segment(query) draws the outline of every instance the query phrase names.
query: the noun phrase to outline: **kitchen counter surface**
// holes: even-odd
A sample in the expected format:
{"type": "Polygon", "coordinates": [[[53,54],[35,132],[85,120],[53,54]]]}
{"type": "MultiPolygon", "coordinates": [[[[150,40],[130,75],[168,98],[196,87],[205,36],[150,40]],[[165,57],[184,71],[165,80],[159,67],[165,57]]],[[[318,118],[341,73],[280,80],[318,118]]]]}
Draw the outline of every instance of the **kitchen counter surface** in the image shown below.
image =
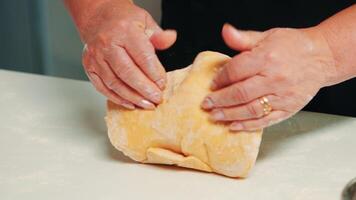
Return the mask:
{"type": "Polygon", "coordinates": [[[105,98],[95,91],[89,82],[57,78],[0,70],[0,200],[81,199],[92,200],[143,199],[196,199],[287,200],[340,200],[341,191],[348,181],[356,176],[356,118],[305,112],[301,112],[291,119],[267,129],[264,134],[259,156],[255,167],[247,179],[234,179],[212,174],[166,166],[147,165],[134,163],[112,147],[108,141],[104,119],[105,113],[105,98]]]}

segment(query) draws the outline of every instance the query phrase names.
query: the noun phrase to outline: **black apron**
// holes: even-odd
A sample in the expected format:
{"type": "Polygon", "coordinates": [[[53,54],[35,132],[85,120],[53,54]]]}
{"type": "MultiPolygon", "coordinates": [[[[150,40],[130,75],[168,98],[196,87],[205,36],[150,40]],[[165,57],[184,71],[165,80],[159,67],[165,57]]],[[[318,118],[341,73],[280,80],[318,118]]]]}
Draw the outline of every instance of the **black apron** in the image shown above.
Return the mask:
{"type": "MultiPolygon", "coordinates": [[[[178,40],[169,50],[158,52],[159,58],[168,71],[184,67],[192,63],[195,56],[201,51],[210,50],[221,52],[231,56],[235,56],[237,52],[229,49],[224,43],[221,36],[221,31],[223,24],[227,22],[240,29],[264,31],[276,27],[283,27],[302,28],[314,26],[336,13],[356,3],[356,0],[286,0],[284,1],[249,0],[162,0],[162,28],[176,29],[178,32],[178,40]]],[[[321,89],[317,95],[304,109],[311,111],[352,116],[356,117],[356,79],[353,79],[331,87],[321,89]]]]}

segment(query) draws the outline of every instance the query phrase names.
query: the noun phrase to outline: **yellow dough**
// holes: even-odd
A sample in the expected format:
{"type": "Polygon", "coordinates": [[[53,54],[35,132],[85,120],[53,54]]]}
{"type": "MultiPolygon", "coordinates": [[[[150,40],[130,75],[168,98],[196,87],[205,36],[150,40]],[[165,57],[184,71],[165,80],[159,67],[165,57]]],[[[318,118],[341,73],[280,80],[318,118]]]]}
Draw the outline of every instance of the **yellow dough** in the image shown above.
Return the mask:
{"type": "Polygon", "coordinates": [[[150,163],[174,165],[210,172],[214,172],[232,177],[246,177],[253,166],[257,156],[262,135],[262,130],[254,132],[230,132],[226,125],[215,123],[209,120],[209,114],[201,109],[200,105],[205,96],[210,92],[209,87],[217,69],[230,59],[228,56],[214,52],[202,52],[197,57],[192,65],[184,69],[173,71],[168,73],[168,83],[164,93],[164,100],[155,110],[151,111],[138,109],[133,111],[126,110],[108,101],[108,110],[106,119],[109,137],[112,144],[126,155],[134,160],[145,163],[150,163]]]}

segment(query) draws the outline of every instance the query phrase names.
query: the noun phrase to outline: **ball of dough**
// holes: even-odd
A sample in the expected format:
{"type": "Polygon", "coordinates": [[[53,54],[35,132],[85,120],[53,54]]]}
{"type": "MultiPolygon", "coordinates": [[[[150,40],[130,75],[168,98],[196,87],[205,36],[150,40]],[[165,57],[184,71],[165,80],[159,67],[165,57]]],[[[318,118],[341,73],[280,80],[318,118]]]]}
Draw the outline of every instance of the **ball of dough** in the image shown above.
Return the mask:
{"type": "Polygon", "coordinates": [[[210,84],[217,70],[230,59],[228,56],[214,52],[202,52],[197,57],[192,65],[186,68],[170,72],[168,72],[168,82],[164,94],[163,103],[158,106],[155,110],[127,110],[118,106],[109,101],[106,120],[107,124],[109,137],[112,144],[126,155],[136,161],[146,163],[164,164],[173,165],[200,170],[208,172],[213,172],[232,177],[246,177],[253,166],[256,160],[262,135],[262,130],[251,132],[230,132],[226,125],[215,123],[209,120],[209,113],[201,109],[200,105],[205,96],[210,92],[210,84]]]}

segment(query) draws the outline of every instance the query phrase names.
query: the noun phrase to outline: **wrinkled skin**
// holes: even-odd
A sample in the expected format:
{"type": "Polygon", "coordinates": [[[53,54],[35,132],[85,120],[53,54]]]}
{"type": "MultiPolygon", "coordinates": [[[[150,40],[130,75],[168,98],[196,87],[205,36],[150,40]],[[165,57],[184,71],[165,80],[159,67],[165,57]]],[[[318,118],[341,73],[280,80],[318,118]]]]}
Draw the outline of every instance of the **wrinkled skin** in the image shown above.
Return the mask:
{"type": "Polygon", "coordinates": [[[290,29],[282,28],[272,29],[265,32],[243,31],[239,31],[230,25],[225,25],[222,32],[225,41],[227,45],[236,50],[242,51],[242,53],[235,56],[230,62],[225,65],[212,82],[212,88],[214,91],[206,97],[202,104],[203,109],[212,110],[211,118],[216,121],[225,121],[232,122],[230,126],[230,130],[252,130],[266,127],[285,119],[291,116],[300,110],[310,101],[320,88],[331,84],[332,77],[335,72],[335,61],[328,45],[321,35],[316,32],[306,29],[290,29]],[[270,114],[264,116],[263,107],[259,100],[259,98],[266,96],[273,110],[270,114]]]}
{"type": "Polygon", "coordinates": [[[160,103],[162,99],[162,92],[166,83],[166,73],[155,53],[155,49],[165,49],[172,45],[176,39],[176,32],[172,30],[163,31],[146,11],[136,6],[132,3],[128,1],[123,1],[119,3],[111,1],[100,6],[88,21],[90,22],[85,28],[80,31],[85,44],[83,55],[83,62],[86,73],[96,89],[107,97],[112,101],[129,109],[133,109],[137,107],[148,109],[154,109],[156,104],[160,103]]]}
{"type": "MultiPolygon", "coordinates": [[[[253,130],[263,128],[288,118],[304,107],[322,87],[329,86],[356,77],[356,58],[355,54],[356,38],[356,4],[325,20],[317,26],[305,29],[296,29],[278,28],[269,30],[265,32],[239,31],[229,25],[225,25],[222,32],[223,38],[228,46],[242,53],[233,57],[231,61],[224,66],[212,83],[212,91],[202,103],[202,108],[210,112],[212,120],[230,123],[230,130],[253,130]],[[266,96],[272,108],[272,113],[265,114],[260,99],[266,96]]],[[[176,40],[176,32],[172,30],[162,30],[146,11],[136,6],[129,0],[64,0],[75,21],[85,46],[83,54],[83,63],[88,76],[98,91],[105,95],[113,102],[129,109],[141,108],[152,109],[162,101],[162,92],[166,83],[166,73],[155,53],[155,49],[163,50],[170,47],[176,40]]]]}

